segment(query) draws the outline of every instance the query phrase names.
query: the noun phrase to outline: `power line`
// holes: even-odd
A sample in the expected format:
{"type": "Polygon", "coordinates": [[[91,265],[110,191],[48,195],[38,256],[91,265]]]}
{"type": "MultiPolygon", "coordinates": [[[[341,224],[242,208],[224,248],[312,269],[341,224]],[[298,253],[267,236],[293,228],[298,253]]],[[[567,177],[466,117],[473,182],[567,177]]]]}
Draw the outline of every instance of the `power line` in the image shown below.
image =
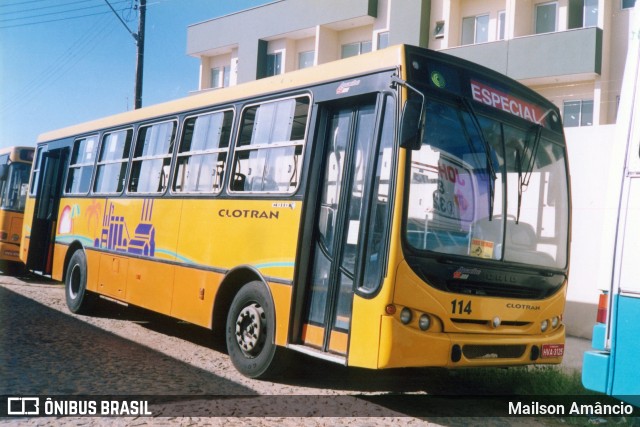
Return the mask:
{"type": "Polygon", "coordinates": [[[4,116],[12,113],[16,113],[26,105],[28,105],[45,89],[50,87],[57,81],[65,75],[98,46],[100,41],[104,39],[114,31],[110,19],[103,19],[96,25],[96,29],[90,36],[82,35],[61,55],[57,59],[44,69],[12,97],[12,99],[5,101],[0,107],[0,114],[4,116]]]}
{"type": "Polygon", "coordinates": [[[77,0],[71,2],[63,3],[59,3],[54,5],[44,6],[26,9],[21,10],[17,10],[5,12],[0,12],[0,15],[13,15],[22,13],[27,12],[31,12],[41,10],[57,8],[76,4],[92,2],[97,0],[77,0]]]}
{"type": "Polygon", "coordinates": [[[0,4],[0,8],[7,7],[11,7],[19,5],[42,2],[43,1],[48,1],[46,0],[32,0],[28,1],[25,1],[7,4],[0,4]]]}
{"type": "Polygon", "coordinates": [[[128,33],[133,37],[136,42],[137,43],[139,39],[137,34],[133,33],[123,19],[117,12],[109,1],[110,0],[104,0],[113,13],[115,15],[125,28],[128,33]]]}
{"type": "Polygon", "coordinates": [[[43,24],[48,23],[65,21],[95,16],[104,15],[111,13],[112,12],[107,11],[101,12],[81,15],[54,19],[27,23],[8,25],[0,26],[0,30],[3,29],[22,27],[43,24]]]}
{"type": "MultiPolygon", "coordinates": [[[[13,18],[1,19],[0,18],[0,22],[7,22],[39,18],[48,16],[57,15],[68,13],[72,13],[86,10],[99,8],[103,8],[105,7],[104,3],[92,6],[80,7],[66,10],[42,13],[35,15],[26,16],[13,18]]],[[[129,0],[124,0],[113,3],[115,4],[126,3],[129,0]]]]}

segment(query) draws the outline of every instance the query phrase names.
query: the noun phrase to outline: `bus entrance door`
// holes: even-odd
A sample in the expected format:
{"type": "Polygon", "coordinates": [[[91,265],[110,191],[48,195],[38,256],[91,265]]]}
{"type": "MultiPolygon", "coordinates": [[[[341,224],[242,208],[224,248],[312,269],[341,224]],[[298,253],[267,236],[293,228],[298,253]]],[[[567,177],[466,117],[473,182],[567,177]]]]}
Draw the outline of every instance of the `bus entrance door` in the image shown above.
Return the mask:
{"type": "Polygon", "coordinates": [[[304,345],[343,356],[347,354],[349,333],[351,321],[354,286],[357,280],[360,263],[359,241],[362,230],[360,226],[364,217],[363,200],[374,138],[375,120],[375,109],[373,103],[334,109],[329,113],[322,169],[323,174],[318,187],[319,193],[311,259],[313,263],[309,268],[309,275],[301,335],[304,345]]]}
{"type": "Polygon", "coordinates": [[[31,270],[38,271],[44,274],[51,274],[54,246],[55,227],[57,222],[58,208],[62,190],[64,170],[66,165],[67,149],[59,149],[43,152],[39,161],[39,172],[36,178],[34,193],[38,194],[35,206],[29,241],[29,246],[26,265],[31,270]]]}

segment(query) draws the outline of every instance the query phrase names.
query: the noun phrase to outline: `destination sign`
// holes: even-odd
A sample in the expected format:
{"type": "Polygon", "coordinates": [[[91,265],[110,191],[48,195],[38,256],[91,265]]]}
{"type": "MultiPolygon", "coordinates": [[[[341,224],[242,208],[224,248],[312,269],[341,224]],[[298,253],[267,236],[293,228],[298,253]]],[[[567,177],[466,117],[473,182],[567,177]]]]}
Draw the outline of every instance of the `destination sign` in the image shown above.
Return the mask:
{"type": "Polygon", "coordinates": [[[540,124],[544,118],[545,114],[544,110],[538,106],[503,92],[474,80],[470,80],[472,96],[474,100],[517,116],[534,123],[540,124]]]}

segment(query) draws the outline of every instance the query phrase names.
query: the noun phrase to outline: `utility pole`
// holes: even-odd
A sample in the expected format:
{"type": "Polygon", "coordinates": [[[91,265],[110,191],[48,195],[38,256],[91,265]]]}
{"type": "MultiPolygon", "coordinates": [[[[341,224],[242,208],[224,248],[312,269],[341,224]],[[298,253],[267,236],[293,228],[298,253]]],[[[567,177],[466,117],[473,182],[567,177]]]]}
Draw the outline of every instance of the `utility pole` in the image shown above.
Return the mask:
{"type": "Polygon", "coordinates": [[[146,12],[146,0],[140,0],[139,13],[139,22],[138,31],[136,39],[137,49],[136,74],[135,87],[135,96],[134,109],[141,108],[142,104],[143,73],[144,55],[145,28],[146,12]]]}
{"type": "Polygon", "coordinates": [[[146,0],[140,0],[139,13],[139,19],[138,32],[134,34],[109,2],[109,0],[104,0],[129,33],[135,40],[137,48],[136,71],[136,75],[134,89],[134,109],[141,108],[142,104],[143,71],[144,55],[144,41],[146,13],[146,0]]]}

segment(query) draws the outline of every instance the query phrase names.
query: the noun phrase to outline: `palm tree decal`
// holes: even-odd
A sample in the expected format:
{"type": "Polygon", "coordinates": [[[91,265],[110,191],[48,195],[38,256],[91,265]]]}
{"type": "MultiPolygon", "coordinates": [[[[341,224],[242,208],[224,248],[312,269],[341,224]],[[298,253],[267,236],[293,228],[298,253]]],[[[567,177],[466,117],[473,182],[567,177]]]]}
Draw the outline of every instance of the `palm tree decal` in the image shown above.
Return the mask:
{"type": "Polygon", "coordinates": [[[99,226],[101,213],[101,206],[98,201],[94,201],[86,208],[87,218],[87,226],[90,231],[93,231],[92,234],[95,235],[97,234],[97,227],[99,226]]]}

